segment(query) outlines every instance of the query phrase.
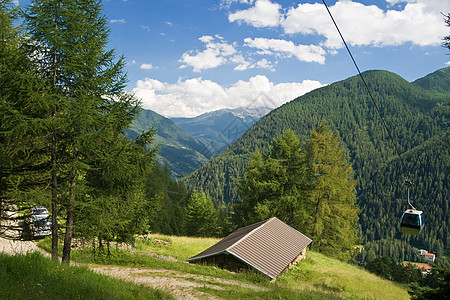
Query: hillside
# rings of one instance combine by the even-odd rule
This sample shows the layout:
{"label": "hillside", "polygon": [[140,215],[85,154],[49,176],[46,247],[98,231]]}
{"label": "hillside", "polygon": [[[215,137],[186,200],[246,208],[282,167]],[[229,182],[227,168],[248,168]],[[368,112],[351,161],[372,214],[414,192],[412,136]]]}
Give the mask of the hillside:
{"label": "hillside", "polygon": [[155,299],[176,299],[167,292],[162,291],[136,284],[131,284],[118,279],[97,274],[85,267],[76,266],[59,263],[43,256],[37,252],[30,252],[26,254],[17,254],[13,256],[0,252],[0,298],[12,300],[15,299],[128,299],[133,300],[140,299],[144,300]]}
{"label": "hillside", "polygon": [[233,109],[223,109],[211,112],[205,113],[199,116],[192,118],[171,118],[172,121],[182,129],[196,138],[208,147],[208,149],[212,156],[217,154],[227,146],[235,141],[250,127],[263,116],[269,112],[270,108],[237,108]]}
{"label": "hillside", "polygon": [[435,92],[450,92],[450,67],[446,67],[430,74],[413,82],[414,85],[419,86],[427,90]]}
{"label": "hillside", "polygon": [[[298,98],[269,113],[247,131],[241,138],[184,180],[190,188],[202,189],[216,202],[233,203],[238,199],[236,181],[242,177],[249,159],[257,148],[266,153],[271,141],[290,128],[305,142],[310,132],[322,121],[326,121],[339,132],[343,143],[348,148],[348,157],[353,166],[358,184],[357,188],[358,202],[363,214],[367,214],[367,218],[361,218],[362,233],[366,240],[380,240],[392,237],[397,230],[400,207],[404,209],[405,190],[402,185],[407,172],[397,165],[394,170],[391,163],[397,159],[393,146],[367,93],[358,75],[313,91]],[[430,157],[430,164],[418,169],[415,161],[408,161],[408,170],[417,186],[423,187],[421,193],[427,206],[422,207],[426,213],[433,213],[427,207],[448,207],[448,180],[439,181],[436,177],[448,173],[448,159],[443,169],[437,165],[446,154],[441,152],[448,148],[448,139],[443,139],[449,130],[448,122],[450,93],[446,92],[446,82],[450,76],[449,67],[435,72],[414,83],[410,83],[395,74],[385,71],[368,71],[363,74],[384,118],[396,140],[399,152],[404,154],[415,149],[420,149],[422,157]],[[448,220],[431,217],[427,220],[426,230],[415,243],[428,247],[429,251],[443,253],[436,240],[440,240],[445,250],[449,250],[449,227]],[[436,149],[426,145],[431,139],[440,140],[445,146]],[[433,243],[428,236],[435,227],[445,231],[441,236],[433,236]],[[429,196],[434,194],[444,195],[442,201]],[[397,208],[393,210],[388,204],[392,202],[399,202]],[[387,224],[390,233],[380,228],[380,224]],[[369,192],[375,179],[377,185],[373,192]],[[371,203],[374,198],[379,203],[375,206]],[[390,192],[395,189],[397,194]],[[411,160],[416,158],[410,155]]]}
{"label": "hillside", "polygon": [[157,159],[160,165],[167,165],[168,166],[172,176],[178,178],[186,175],[194,171],[207,161],[210,156],[205,145],[181,129],[172,121],[150,110],[142,110],[138,116],[133,122],[132,126],[127,132],[127,138],[134,139],[143,131],[150,130],[154,125],[156,132],[154,145],[159,146],[158,156]]}
{"label": "hillside", "polygon": [[[242,272],[234,273],[215,267],[206,265],[188,264],[184,260],[217,243],[218,239],[206,238],[196,238],[151,234],[143,238],[137,239],[135,248],[126,251],[111,247],[111,255],[98,256],[94,258],[90,249],[80,250],[74,250],[74,259],[79,263],[88,263],[91,269],[101,273],[171,292],[178,299],[210,299],[214,298],[223,299],[337,299],[409,299],[406,287],[385,280],[372,274],[361,268],[332,259],[313,251],[307,251],[307,258],[279,277],[275,282],[271,282],[264,275],[253,272]],[[50,241],[45,240],[39,243],[48,249]]]}

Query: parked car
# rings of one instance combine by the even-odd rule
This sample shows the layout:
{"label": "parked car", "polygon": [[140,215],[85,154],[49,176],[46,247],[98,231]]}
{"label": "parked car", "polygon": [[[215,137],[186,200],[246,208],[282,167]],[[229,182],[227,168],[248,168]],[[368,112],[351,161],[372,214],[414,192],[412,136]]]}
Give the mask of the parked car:
{"label": "parked car", "polygon": [[31,208],[31,230],[34,238],[35,237],[44,237],[52,234],[52,223],[50,220],[50,216],[48,211],[45,207],[41,206],[36,206]]}
{"label": "parked car", "polygon": [[49,218],[49,213],[47,209],[45,207],[41,206],[35,206],[31,208],[31,216],[37,219]]}

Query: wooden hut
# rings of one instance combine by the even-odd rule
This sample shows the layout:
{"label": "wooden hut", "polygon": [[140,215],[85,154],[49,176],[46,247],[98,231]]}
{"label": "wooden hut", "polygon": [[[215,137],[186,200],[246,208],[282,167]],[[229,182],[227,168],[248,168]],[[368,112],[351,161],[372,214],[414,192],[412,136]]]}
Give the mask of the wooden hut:
{"label": "wooden hut", "polygon": [[187,260],[187,262],[212,264],[222,268],[233,270],[239,270],[245,268],[253,268],[268,276],[271,280],[275,280],[277,276],[282,274],[294,264],[305,257],[307,246],[311,244],[312,240],[295,229],[275,217],[270,219],[263,221],[241,228],[230,234],[216,244]]}

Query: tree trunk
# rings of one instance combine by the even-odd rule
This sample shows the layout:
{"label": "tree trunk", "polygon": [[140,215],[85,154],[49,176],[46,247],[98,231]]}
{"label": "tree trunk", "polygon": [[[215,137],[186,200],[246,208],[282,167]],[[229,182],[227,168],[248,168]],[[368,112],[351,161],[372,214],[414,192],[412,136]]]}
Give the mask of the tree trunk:
{"label": "tree trunk", "polygon": [[73,219],[74,221],[73,214],[73,205],[72,200],[68,200],[70,201],[68,208],[66,222],[66,229],[64,242],[62,262],[65,263],[70,263],[71,246],[73,233]]}
{"label": "tree trunk", "polygon": [[[76,166],[73,166],[71,187],[68,199],[67,209],[66,228],[64,243],[62,262],[66,263],[70,263],[70,258],[71,248],[73,233],[74,211],[75,191],[77,181],[77,171]],[[74,154],[75,160],[78,155],[78,148],[76,145],[75,148]]]}
{"label": "tree trunk", "polygon": [[56,147],[57,141],[56,134],[53,132],[52,141],[51,157],[52,161],[52,171],[51,175],[52,181],[52,247],[51,256],[53,260],[57,260],[58,258],[58,218],[58,200],[57,195],[58,197],[57,188],[57,170]]}

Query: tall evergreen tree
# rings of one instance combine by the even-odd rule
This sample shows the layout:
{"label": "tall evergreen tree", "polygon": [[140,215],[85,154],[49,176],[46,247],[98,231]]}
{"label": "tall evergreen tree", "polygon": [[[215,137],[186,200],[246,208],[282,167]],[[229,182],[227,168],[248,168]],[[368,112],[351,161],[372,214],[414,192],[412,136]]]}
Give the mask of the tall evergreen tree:
{"label": "tall evergreen tree", "polygon": [[217,236],[218,232],[218,216],[217,211],[211,199],[207,198],[204,192],[193,192],[188,200],[187,206],[185,210],[185,217],[184,224],[185,232],[188,236],[192,236],[207,237]]}
{"label": "tall evergreen tree", "polygon": [[[82,193],[78,195],[74,210],[76,217],[74,229],[76,234],[81,237],[92,240],[96,238],[107,243],[114,241],[125,242],[132,242],[134,234],[145,232],[149,217],[150,203],[145,194],[146,179],[153,166],[155,156],[154,149],[146,149],[144,146],[152,142],[150,140],[133,142],[112,132],[103,130],[97,134],[104,135],[98,141],[97,147],[92,149],[90,155],[94,159],[90,160],[90,168],[85,172],[86,182]],[[109,134],[109,138],[103,137]]]}
{"label": "tall evergreen tree", "polygon": [[[107,45],[109,32],[106,18],[102,13],[101,0],[34,0],[27,10],[26,19],[31,38],[36,42],[35,59],[40,62],[43,74],[52,84],[51,95],[59,101],[52,111],[52,118],[61,118],[61,126],[55,127],[52,136],[51,158],[52,166],[52,212],[54,227],[58,224],[57,217],[60,203],[66,214],[66,225],[63,254],[63,261],[69,262],[76,201],[81,200],[86,182],[84,177],[92,162],[97,160],[93,151],[101,138],[110,136],[97,133],[110,131],[115,132],[114,136],[120,140],[120,135],[137,114],[138,101],[123,91],[126,83],[126,78],[123,72],[124,61],[121,57],[116,63],[114,51],[105,49]],[[52,252],[54,257],[57,253],[57,228],[54,228]],[[108,161],[118,152],[113,152],[103,158]]]}
{"label": "tall evergreen tree", "polygon": [[[48,194],[46,190],[47,162],[45,150],[48,146],[49,123],[47,110],[51,105],[46,97],[48,87],[38,74],[37,67],[29,58],[27,47],[28,40],[22,36],[22,32],[13,26],[13,21],[18,14],[17,10],[13,9],[10,1],[0,0],[0,143],[0,211],[4,212],[3,216],[15,216],[10,224],[18,224],[20,214],[12,213],[26,209],[35,204],[45,204]],[[15,226],[13,231],[9,230],[9,237],[19,238],[20,227]]]}
{"label": "tall evergreen tree", "polygon": [[304,224],[308,213],[305,204],[310,187],[305,155],[298,138],[292,130],[287,130],[278,139],[274,141],[270,148],[270,154],[264,157],[257,149],[243,178],[239,183],[239,192],[242,202],[235,205],[236,215],[241,221],[245,225],[256,222],[275,216],[292,226],[300,229]]}
{"label": "tall evergreen tree", "polygon": [[349,258],[349,253],[358,242],[357,233],[357,225],[359,209],[356,204],[356,195],[355,190],[356,180],[352,179],[353,173],[351,165],[346,161],[343,149],[339,141],[339,136],[330,129],[328,125],[322,123],[316,130],[312,131],[310,139],[307,146],[307,154],[308,160],[312,173],[314,187],[310,196],[309,202],[312,212],[308,223],[309,227],[308,231],[311,237],[314,241],[314,246],[318,251],[345,259]]}
{"label": "tall evergreen tree", "polygon": [[162,167],[155,165],[152,172],[146,177],[146,192],[149,203],[149,209],[147,213],[149,216],[149,228],[152,232],[156,232],[171,235],[182,235],[184,232],[183,218],[187,201],[190,196],[183,183],[177,181],[170,177],[168,166]]}

